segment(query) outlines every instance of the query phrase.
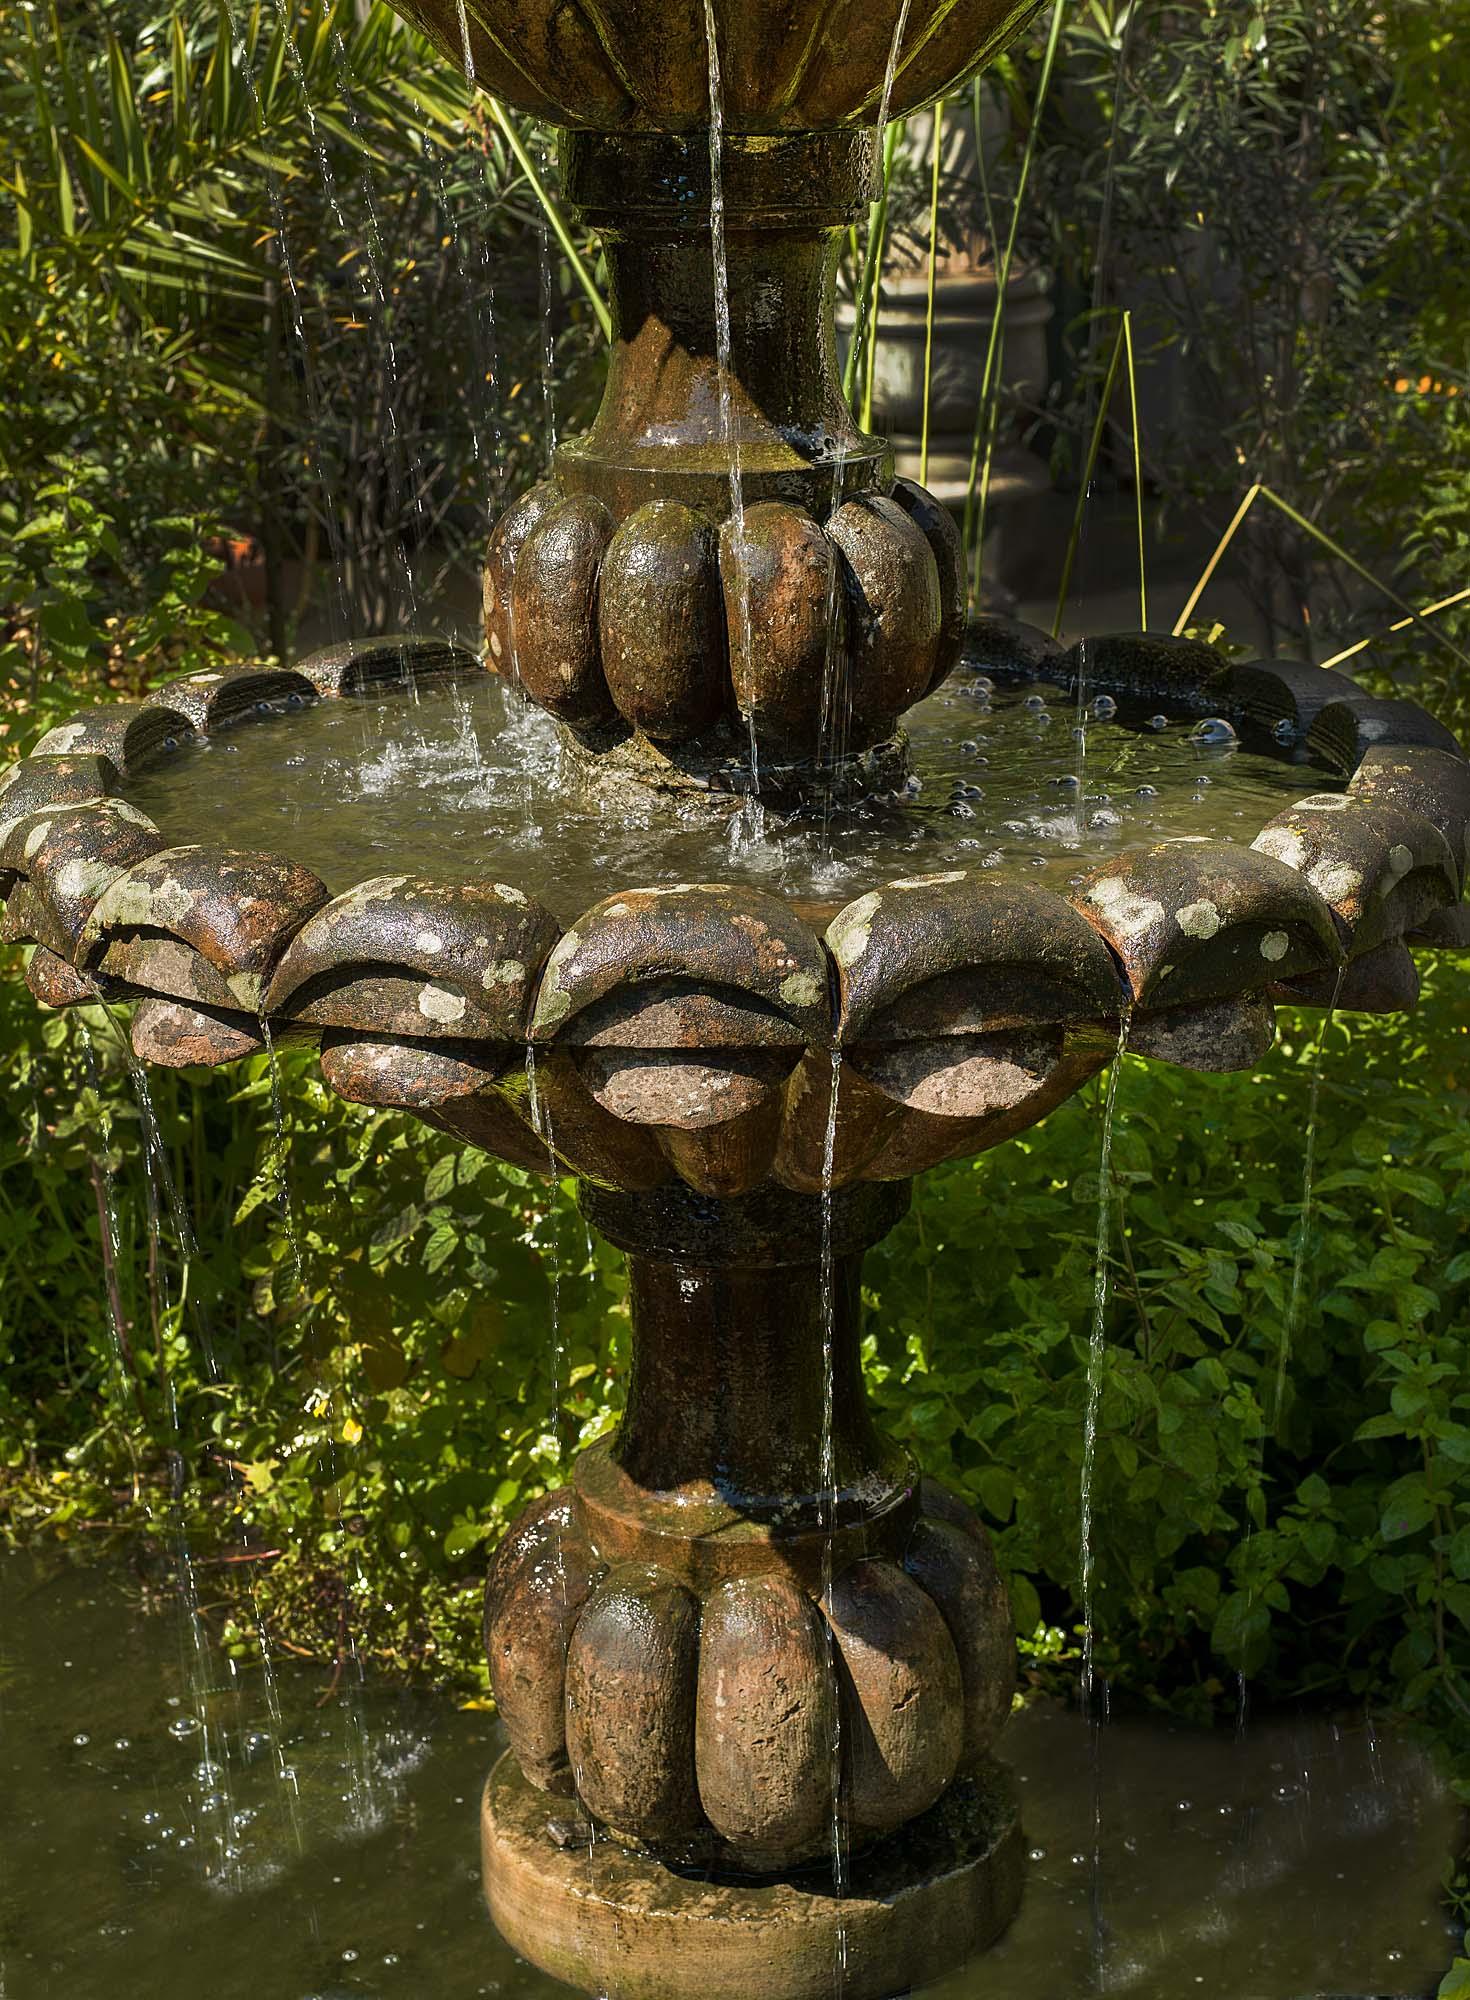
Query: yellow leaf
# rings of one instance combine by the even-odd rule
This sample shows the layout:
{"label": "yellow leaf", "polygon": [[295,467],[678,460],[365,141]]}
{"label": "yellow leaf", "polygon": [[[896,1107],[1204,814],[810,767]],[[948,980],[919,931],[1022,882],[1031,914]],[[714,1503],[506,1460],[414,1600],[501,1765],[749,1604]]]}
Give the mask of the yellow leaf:
{"label": "yellow leaf", "polygon": [[344,1422],[341,1435],[344,1442],[350,1445],[354,1445],[360,1441],[363,1435],[363,1427],[354,1417],[348,1417]]}

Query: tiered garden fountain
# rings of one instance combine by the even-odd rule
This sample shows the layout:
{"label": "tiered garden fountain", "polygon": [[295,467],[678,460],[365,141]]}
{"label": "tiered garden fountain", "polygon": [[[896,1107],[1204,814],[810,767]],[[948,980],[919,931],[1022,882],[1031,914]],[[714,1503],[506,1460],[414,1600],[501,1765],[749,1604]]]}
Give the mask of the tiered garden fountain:
{"label": "tiered garden fountain", "polygon": [[[496,1922],[524,1955],[570,1982],[627,2000],[890,1995],[934,1977],[1000,1933],[1021,1895],[1020,1826],[993,1749],[1015,1678],[1006,1596],[982,1525],[874,1429],[857,1355],[861,1255],[903,1215],[914,1174],[1018,1134],[1079,1088],[1120,1048],[1208,1070],[1253,1064],[1271,1042],[1273,998],[1380,1009],[1413,999],[1411,943],[1460,936],[1470,778],[1457,744],[1412,703],[1370,700],[1340,675],[1287,665],[1232,666],[1205,645],[1138,635],[1063,650],[1026,628],[966,618],[961,556],[950,518],[854,428],[835,381],[831,322],[837,236],[869,198],[876,123],[947,90],[1020,28],[1027,0],[714,1],[711,11],[632,0],[417,0],[411,11],[489,90],[567,127],[562,181],[606,246],[616,335],[602,414],[495,528],[485,571],[485,657],[420,638],[345,644],[289,669],[202,673],[55,729],[0,788],[5,936],[34,943],[29,982],[43,1003],[127,1002],[137,1055],[155,1064],[223,1063],[275,1041],[314,1039],[331,1086],[353,1101],[400,1108],[527,1168],[576,1174],[587,1220],[627,1253],[635,1351],[623,1427],[521,1517],[493,1560],[485,1620],[491,1677],[511,1746],[483,1795],[485,1887]],[[1075,731],[1048,725],[1047,686],[1137,785],[1123,811],[1088,783]]]}

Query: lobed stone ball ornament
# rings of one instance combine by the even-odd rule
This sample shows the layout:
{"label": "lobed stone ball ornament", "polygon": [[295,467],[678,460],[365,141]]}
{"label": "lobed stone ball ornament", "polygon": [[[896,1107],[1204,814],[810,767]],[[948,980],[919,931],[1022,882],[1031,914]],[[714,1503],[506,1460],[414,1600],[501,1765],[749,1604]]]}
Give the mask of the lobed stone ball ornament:
{"label": "lobed stone ball ornament", "polygon": [[504,515],[492,535],[484,571],[483,604],[487,663],[578,734],[597,740],[632,730],[667,752],[723,734],[738,750],[753,739],[771,765],[865,752],[892,736],[902,715],[941,683],[957,660],[964,630],[964,578],[959,533],[951,517],[914,483],[897,479],[890,492],[859,494],[820,520],[797,500],[761,499],[715,526],[707,513],[674,498],[651,499],[617,522],[602,499],[547,483],[533,488]]}

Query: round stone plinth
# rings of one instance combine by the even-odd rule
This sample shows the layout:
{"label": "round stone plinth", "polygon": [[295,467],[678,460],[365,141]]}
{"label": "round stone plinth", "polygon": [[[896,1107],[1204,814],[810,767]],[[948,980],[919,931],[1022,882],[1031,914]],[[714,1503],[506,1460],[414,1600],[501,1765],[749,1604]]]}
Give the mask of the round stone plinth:
{"label": "round stone plinth", "polygon": [[557,1842],[547,1826],[558,1819],[558,1801],[531,1788],[508,1753],[492,1770],[483,1794],[481,1819],[484,1886],[490,1913],[506,1941],[538,1967],[577,1988],[623,2000],[830,2000],[841,1950],[844,2000],[891,2000],[944,1974],[997,1940],[1022,1899],[1024,1857],[1018,1809],[1005,1767],[989,1764],[976,1779],[958,1782],[932,1810],[853,1861],[849,1891],[840,1900],[818,1878],[736,1881],[676,1871],[606,1840]]}

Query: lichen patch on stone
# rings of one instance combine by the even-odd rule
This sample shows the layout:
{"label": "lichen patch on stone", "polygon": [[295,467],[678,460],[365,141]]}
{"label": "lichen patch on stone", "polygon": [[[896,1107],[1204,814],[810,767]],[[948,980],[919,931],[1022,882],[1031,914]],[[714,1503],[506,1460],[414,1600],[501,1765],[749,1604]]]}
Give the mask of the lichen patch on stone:
{"label": "lichen patch on stone", "polygon": [[1265,934],[1260,943],[1260,955],[1269,962],[1278,962],[1285,956],[1289,946],[1289,938],[1286,932],[1272,931]]}
{"label": "lichen patch on stone", "polygon": [[466,1011],[466,1002],[463,996],[452,991],[435,982],[430,982],[421,989],[417,1002],[418,1010],[427,1018],[446,1025],[462,1019]]}
{"label": "lichen patch on stone", "polygon": [[835,918],[828,930],[828,941],[837,960],[845,968],[851,968],[865,953],[870,942],[872,921],[880,906],[881,898],[878,892],[871,892],[856,900]]}
{"label": "lichen patch on stone", "polygon": [[1201,899],[1180,909],[1176,915],[1180,930],[1186,935],[1204,940],[1213,937],[1220,930],[1222,920],[1217,904],[1207,899]]}
{"label": "lichen patch on stone", "polygon": [[1164,906],[1157,900],[1136,894],[1120,877],[1106,877],[1090,886],[1086,898],[1121,937],[1130,938],[1145,934],[1165,917]]}

